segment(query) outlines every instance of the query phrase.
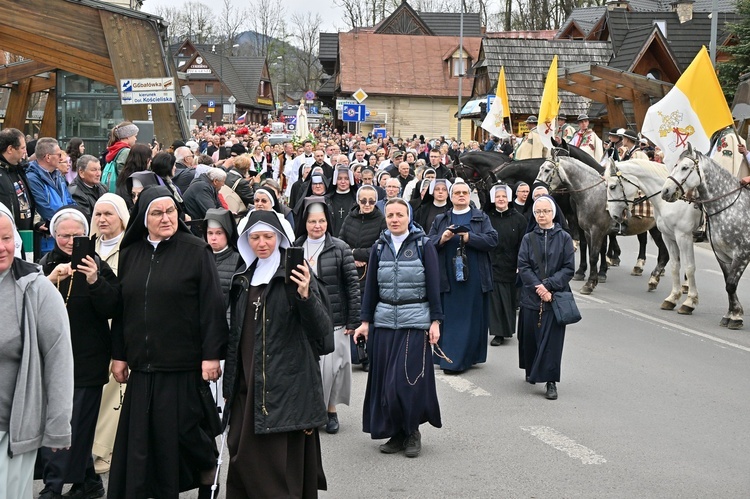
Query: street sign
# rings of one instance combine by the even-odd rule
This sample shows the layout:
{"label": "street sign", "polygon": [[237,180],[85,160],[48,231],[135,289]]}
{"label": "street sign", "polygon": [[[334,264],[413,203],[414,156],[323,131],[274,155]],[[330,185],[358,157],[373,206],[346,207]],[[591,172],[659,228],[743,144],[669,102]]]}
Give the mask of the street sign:
{"label": "street sign", "polygon": [[486,106],[487,111],[489,111],[496,96],[492,94],[488,94],[487,97],[487,102]]}
{"label": "street sign", "polygon": [[352,99],[337,99],[336,102],[336,110],[338,111],[342,111],[345,104],[351,104],[355,105],[359,103],[356,100]]}
{"label": "street sign", "polygon": [[231,104],[235,104],[237,100],[233,95],[228,98],[228,102]]}
{"label": "street sign", "polygon": [[208,110],[209,113],[211,113],[215,112],[215,107],[209,107]]}
{"label": "street sign", "polygon": [[147,104],[170,103],[176,103],[176,96],[173,78],[146,78],[142,79],[121,79],[120,83],[121,105]]}
{"label": "street sign", "polygon": [[368,95],[363,89],[359,88],[352,96],[357,102],[361,104],[368,96]]}
{"label": "street sign", "polygon": [[361,104],[353,105],[347,105],[349,104],[343,106],[342,113],[342,120],[346,122],[364,122],[366,118],[366,106]]}
{"label": "street sign", "polygon": [[213,100],[209,100],[208,103],[208,107],[211,108],[215,108],[215,101]]}
{"label": "street sign", "polygon": [[313,91],[309,90],[304,94],[305,101],[306,100],[311,101],[315,99],[315,94]]}

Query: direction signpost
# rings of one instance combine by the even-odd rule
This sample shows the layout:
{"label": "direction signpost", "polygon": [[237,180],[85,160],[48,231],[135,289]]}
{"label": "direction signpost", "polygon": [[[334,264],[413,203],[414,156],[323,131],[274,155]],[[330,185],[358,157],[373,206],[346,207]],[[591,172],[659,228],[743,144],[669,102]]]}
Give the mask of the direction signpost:
{"label": "direction signpost", "polygon": [[366,118],[367,113],[365,105],[359,104],[354,105],[350,104],[345,104],[342,109],[342,120],[346,122],[364,122]]}

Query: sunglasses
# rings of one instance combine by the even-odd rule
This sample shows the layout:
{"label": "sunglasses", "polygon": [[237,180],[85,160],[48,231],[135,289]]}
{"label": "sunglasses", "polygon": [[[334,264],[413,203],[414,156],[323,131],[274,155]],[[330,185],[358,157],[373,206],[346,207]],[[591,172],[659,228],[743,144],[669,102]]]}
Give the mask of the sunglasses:
{"label": "sunglasses", "polygon": [[374,205],[376,204],[376,200],[374,199],[361,199],[360,201],[359,199],[359,204],[366,205]]}

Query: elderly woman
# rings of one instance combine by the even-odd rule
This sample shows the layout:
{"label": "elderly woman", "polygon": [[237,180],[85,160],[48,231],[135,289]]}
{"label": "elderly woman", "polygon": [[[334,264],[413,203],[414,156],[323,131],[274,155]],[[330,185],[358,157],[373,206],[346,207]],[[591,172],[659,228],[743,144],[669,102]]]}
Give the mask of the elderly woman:
{"label": "elderly woman", "polygon": [[[109,319],[114,316],[119,304],[120,288],[117,278],[108,265],[98,257],[87,256],[74,269],[71,260],[76,237],[88,237],[89,227],[85,214],[77,207],[66,207],[57,211],[51,221],[50,228],[55,244],[54,249],[40,260],[40,265],[50,281],[55,284],[65,301],[70,327],[73,352],[74,368],[72,430],[72,444],[69,449],[56,451],[43,447],[40,452],[46,494],[51,498],[61,494],[64,484],[73,483],[73,493],[90,497],[100,497],[105,492],[102,480],[95,472],[92,454],[92,449],[102,396],[102,388],[108,381],[111,346]],[[40,497],[46,497],[44,491]]]}
{"label": "elderly woman", "polygon": [[369,269],[361,312],[362,324],[354,333],[355,342],[362,336],[368,340],[370,322],[375,324],[369,339],[370,367],[366,389],[363,413],[363,430],[374,439],[390,438],[378,448],[382,453],[391,454],[404,450],[407,457],[418,457],[421,451],[421,434],[418,427],[426,422],[437,428],[442,426],[435,384],[434,368],[431,361],[432,351],[427,345],[435,345],[439,339],[443,312],[439,294],[439,271],[437,254],[434,246],[419,227],[410,222],[410,207],[404,200],[397,198],[386,202],[385,217],[388,229],[382,232],[368,263]]}
{"label": "elderly woman", "polygon": [[440,284],[446,321],[443,326],[443,335],[440,345],[453,362],[436,357],[436,361],[446,374],[458,374],[476,364],[486,362],[487,352],[488,311],[489,295],[492,290],[492,277],[489,253],[498,244],[498,235],[484,212],[470,206],[470,189],[466,183],[457,181],[450,189],[452,209],[436,217],[429,232],[429,237],[438,250],[441,278]]}
{"label": "elderly woman", "polygon": [[313,272],[325,285],[328,294],[334,327],[333,331],[335,348],[333,352],[322,357],[320,363],[323,385],[323,393],[328,412],[328,421],[325,429],[328,434],[338,433],[339,427],[336,405],[341,404],[349,405],[351,390],[351,350],[349,337],[360,324],[360,292],[354,259],[350,247],[342,240],[331,236],[330,215],[323,197],[313,197],[305,198],[302,219],[306,224],[297,228],[297,239],[293,245],[303,248],[305,256]]}
{"label": "elderly woman", "polygon": [[[124,200],[116,194],[105,193],[94,206],[91,233],[98,236],[96,243],[96,254],[109,266],[113,272],[117,274],[120,244],[129,220],[129,213]],[[110,376],[109,381],[103,390],[93,447],[95,471],[99,474],[105,473],[109,471],[119,415],[120,396],[124,387]]]}
{"label": "elderly woman", "polygon": [[320,291],[307,263],[291,270],[291,281],[285,284],[284,256],[290,243],[275,213],[257,210],[249,215],[237,246],[245,264],[233,280],[231,295],[231,326],[223,393],[227,401],[229,418],[228,444],[230,459],[226,487],[227,497],[317,497],[317,490],[327,488],[322,466],[318,428],[327,421],[317,354],[310,342],[322,339],[334,329]]}
{"label": "elderly woman", "polygon": [[518,272],[523,285],[521,290],[520,311],[518,323],[519,357],[520,368],[525,369],[526,381],[532,384],[539,382],[546,382],[546,397],[552,401],[558,398],[556,383],[560,381],[560,369],[566,325],[557,324],[551,305],[554,293],[558,291],[570,291],[569,282],[573,276],[575,265],[574,249],[571,237],[554,220],[557,209],[554,199],[544,194],[533,203],[533,213],[538,226],[532,232],[525,235],[521,244],[518,259]]}
{"label": "elderly woman", "polygon": [[488,202],[484,209],[493,227],[498,232],[498,245],[490,254],[492,266],[493,289],[490,296],[489,323],[490,336],[494,336],[491,342],[491,346],[499,346],[507,339],[512,337],[516,328],[517,290],[516,286],[518,253],[522,239],[526,232],[526,218],[515,210],[511,203],[512,197],[512,189],[506,184],[496,184],[491,188]]}
{"label": "elderly woman", "polygon": [[116,438],[110,475],[108,497],[176,497],[180,491],[199,488],[199,497],[209,497],[215,471],[217,454],[213,431],[209,432],[208,418],[219,418],[210,408],[203,412],[202,396],[210,396],[206,381],[216,381],[220,375],[220,360],[224,355],[227,337],[227,325],[218,275],[210,247],[204,241],[194,237],[179,219],[176,204],[169,189],[163,186],[155,186],[144,190],[140,195],[122,242],[118,271],[122,289],[122,313],[117,315],[113,323],[113,375],[118,382],[128,382]]}
{"label": "elderly woman", "polygon": [[74,396],[74,371],[69,321],[63,299],[38,266],[20,259],[21,242],[11,211],[0,203],[0,323],[0,370],[4,373],[0,377],[0,449],[0,490],[6,498],[32,499],[33,479],[37,450],[40,446],[59,451],[71,445],[71,419]]}

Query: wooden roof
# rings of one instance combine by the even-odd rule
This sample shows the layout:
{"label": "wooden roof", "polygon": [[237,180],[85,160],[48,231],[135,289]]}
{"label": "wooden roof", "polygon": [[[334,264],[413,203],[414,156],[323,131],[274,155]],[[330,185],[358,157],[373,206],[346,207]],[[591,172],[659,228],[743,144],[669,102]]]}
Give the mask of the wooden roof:
{"label": "wooden roof", "polygon": [[[608,62],[611,52],[610,44],[606,42],[592,42],[572,40],[506,39],[485,38],[482,43],[483,66],[489,79],[489,87],[494,93],[500,68],[504,66],[511,110],[515,114],[538,114],[545,78],[554,55],[558,55],[558,67],[563,68],[587,63],[604,64]],[[561,90],[559,94],[561,101],[560,114],[575,116],[588,110],[589,102],[587,98]]]}
{"label": "wooden roof", "polygon": [[[264,72],[266,61],[264,57],[238,56],[229,57],[207,51],[197,51],[194,57],[201,56],[205,62],[213,71],[216,78],[221,74],[222,79],[229,91],[237,100],[237,105],[271,109],[273,106],[259,105],[257,101],[257,92]],[[218,100],[214,94],[205,96],[198,92],[194,95],[199,101],[205,104],[209,100]],[[205,78],[190,76],[188,81],[198,81]],[[224,95],[225,101],[230,95]],[[184,67],[189,67],[191,60]]]}
{"label": "wooden roof", "polygon": [[[339,67],[338,86],[343,94],[349,94],[361,88],[371,95],[377,94],[422,97],[452,97],[458,95],[458,78],[450,77],[448,64],[442,60],[443,55],[453,47],[457,48],[459,43],[458,37],[393,35],[357,32],[339,33]],[[464,49],[470,56],[469,67],[478,57],[479,49],[482,39],[477,37],[463,37]],[[463,93],[466,97],[471,96],[472,78],[466,77],[463,84]]]}

